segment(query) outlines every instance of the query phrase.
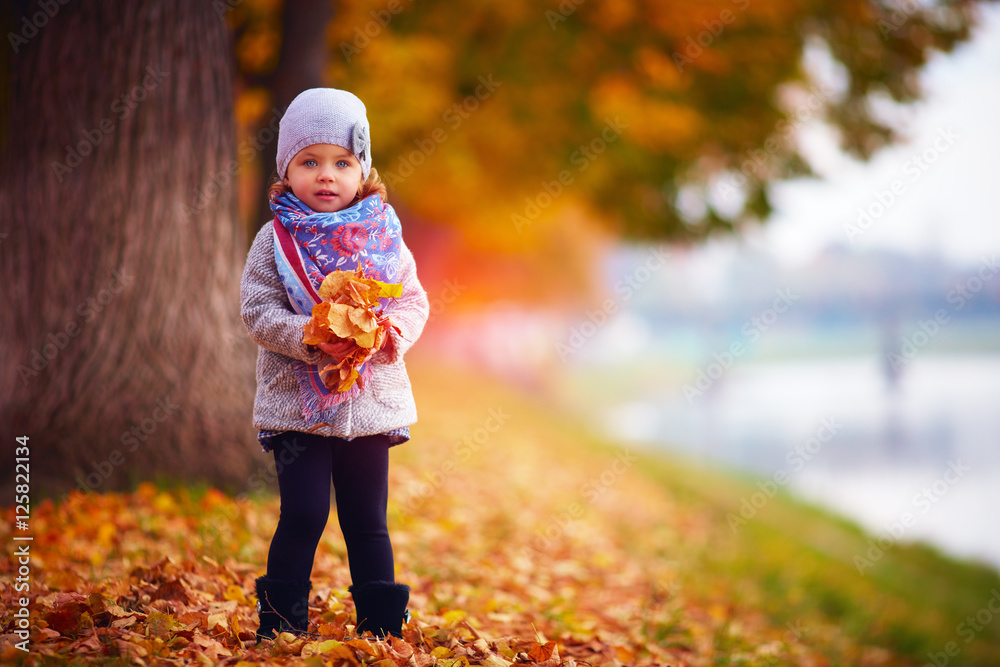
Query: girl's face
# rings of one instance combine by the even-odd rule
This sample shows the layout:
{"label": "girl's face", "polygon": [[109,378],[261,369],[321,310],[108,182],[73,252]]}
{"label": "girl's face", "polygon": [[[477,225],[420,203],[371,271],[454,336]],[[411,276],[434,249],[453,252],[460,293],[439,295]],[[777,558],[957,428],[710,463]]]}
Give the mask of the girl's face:
{"label": "girl's face", "polygon": [[340,211],[350,206],[360,189],[362,182],[362,169],[359,161],[350,151],[343,147],[331,144],[313,144],[299,151],[288,164],[286,177],[284,181],[291,189],[294,195],[314,211],[327,213]]}

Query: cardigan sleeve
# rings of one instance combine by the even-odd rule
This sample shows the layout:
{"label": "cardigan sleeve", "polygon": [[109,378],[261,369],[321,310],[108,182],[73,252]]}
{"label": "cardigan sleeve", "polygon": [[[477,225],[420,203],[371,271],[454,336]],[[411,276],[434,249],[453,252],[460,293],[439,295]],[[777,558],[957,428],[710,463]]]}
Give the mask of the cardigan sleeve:
{"label": "cardigan sleeve", "polygon": [[241,282],[241,316],[250,336],[258,345],[268,350],[312,364],[319,364],[326,355],[321,351],[303,343],[303,327],[310,317],[301,315],[293,311],[277,271],[274,254],[274,245],[270,226],[266,225],[257,235],[250,249]]}
{"label": "cardigan sleeve", "polygon": [[399,327],[401,333],[397,334],[394,330],[390,329],[387,341],[381,350],[373,356],[372,362],[390,364],[398,361],[419,337],[429,316],[429,303],[427,295],[418,279],[414,257],[405,243],[401,243],[398,282],[402,283],[402,295],[390,302],[385,311],[390,317],[393,324]]}

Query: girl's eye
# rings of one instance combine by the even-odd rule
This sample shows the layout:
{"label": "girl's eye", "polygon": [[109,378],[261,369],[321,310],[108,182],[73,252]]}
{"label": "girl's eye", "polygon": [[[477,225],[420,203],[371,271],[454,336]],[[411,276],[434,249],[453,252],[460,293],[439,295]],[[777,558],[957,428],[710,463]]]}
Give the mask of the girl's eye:
{"label": "girl's eye", "polygon": [[316,161],[311,159],[309,159],[304,162],[305,167],[306,166],[316,166]]}
{"label": "girl's eye", "polygon": [[341,168],[345,168],[350,166],[349,162],[345,160],[340,160],[337,162],[337,166]]}

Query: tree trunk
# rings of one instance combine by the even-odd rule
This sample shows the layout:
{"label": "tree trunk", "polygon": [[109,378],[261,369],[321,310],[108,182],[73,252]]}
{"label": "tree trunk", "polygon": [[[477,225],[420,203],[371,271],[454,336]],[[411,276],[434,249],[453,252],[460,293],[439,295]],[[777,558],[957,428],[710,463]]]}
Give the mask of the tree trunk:
{"label": "tree trunk", "polygon": [[231,178],[224,178],[234,165],[233,63],[223,4],[192,0],[150,0],[140,3],[93,0],[83,3],[53,4],[51,17],[31,2],[26,15],[35,32],[17,17],[12,74],[8,137],[2,167],[0,265],[2,304],[0,361],[6,372],[0,383],[0,415],[8,451],[15,436],[30,436],[32,493],[55,493],[72,487],[103,490],[124,488],[141,479],[202,480],[233,489],[245,486],[256,461],[251,418],[254,349],[240,322],[238,289],[246,248]]}
{"label": "tree trunk", "polygon": [[[300,0],[296,2],[286,2],[282,9],[282,37],[277,67],[267,82],[272,94],[274,106],[282,112],[300,92],[311,88],[324,86],[324,70],[328,63],[329,54],[325,30],[334,16],[333,0]],[[276,161],[277,139],[276,133],[264,146],[260,154],[261,166],[259,192],[266,193],[276,176]],[[250,230],[255,232],[272,216],[269,203],[262,193],[257,209],[250,223]]]}

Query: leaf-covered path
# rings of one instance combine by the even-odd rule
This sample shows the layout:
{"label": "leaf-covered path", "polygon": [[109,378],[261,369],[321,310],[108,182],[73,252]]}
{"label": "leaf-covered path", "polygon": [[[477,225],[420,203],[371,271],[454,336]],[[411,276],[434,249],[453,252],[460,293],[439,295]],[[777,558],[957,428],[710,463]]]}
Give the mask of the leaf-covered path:
{"label": "leaf-covered path", "polygon": [[[372,642],[355,636],[345,547],[332,514],[314,565],[310,615],[318,640],[291,639],[291,635],[254,647],[253,579],[264,572],[268,544],[278,517],[278,499],[269,493],[233,498],[215,490],[163,490],[145,483],[133,493],[74,493],[57,504],[47,500],[32,509],[30,654],[17,650],[12,630],[14,561],[3,560],[0,590],[4,664],[123,662],[135,664],[321,664],[502,667],[515,663],[555,665],[828,665],[909,665],[913,662],[849,636],[818,615],[809,619],[807,633],[795,624],[773,620],[735,578],[728,585],[699,571],[708,554],[732,548],[732,534],[719,511],[665,488],[643,472],[641,455],[628,447],[597,443],[587,433],[532,399],[484,382],[472,387],[423,374],[417,383],[422,412],[411,442],[392,451],[390,524],[399,581],[410,585],[413,620],[404,627],[404,641]],[[250,487],[274,489],[265,454],[252,453],[262,462]],[[13,510],[8,507],[0,537],[9,545]]]}

